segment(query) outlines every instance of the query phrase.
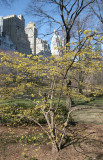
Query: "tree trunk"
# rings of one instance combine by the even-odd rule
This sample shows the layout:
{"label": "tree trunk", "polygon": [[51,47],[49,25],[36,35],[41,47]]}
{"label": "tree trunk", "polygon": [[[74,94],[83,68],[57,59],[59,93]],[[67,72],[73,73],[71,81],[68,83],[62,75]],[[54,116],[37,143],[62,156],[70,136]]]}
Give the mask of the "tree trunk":
{"label": "tree trunk", "polygon": [[[70,42],[70,32],[67,31],[66,34],[66,44]],[[70,46],[67,45],[66,48],[67,54],[70,49]]]}
{"label": "tree trunk", "polygon": [[56,142],[54,143],[52,143],[52,153],[56,153],[59,152],[59,148]]}
{"label": "tree trunk", "polygon": [[70,112],[72,103],[71,99],[70,94],[72,90],[71,85],[71,80],[67,81],[67,93],[66,104],[66,108],[68,112],[69,110]]}
{"label": "tree trunk", "polygon": [[70,111],[71,107],[71,99],[69,93],[68,94],[66,100],[66,107],[67,111]]}
{"label": "tree trunk", "polygon": [[69,41],[70,43],[70,32],[68,31],[66,31],[66,45]]}
{"label": "tree trunk", "polygon": [[79,93],[82,94],[83,94],[82,87],[83,86],[79,86]]}
{"label": "tree trunk", "polygon": [[83,74],[81,70],[79,73],[79,82],[78,83],[79,93],[83,94],[83,89],[82,85],[83,81],[83,75],[81,74]]}

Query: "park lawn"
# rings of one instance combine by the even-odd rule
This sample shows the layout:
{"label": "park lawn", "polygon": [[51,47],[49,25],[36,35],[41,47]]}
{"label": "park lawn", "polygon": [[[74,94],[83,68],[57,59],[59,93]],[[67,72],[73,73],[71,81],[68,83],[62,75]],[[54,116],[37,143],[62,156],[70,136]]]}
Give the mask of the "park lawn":
{"label": "park lawn", "polygon": [[28,107],[33,107],[34,105],[34,103],[29,100],[25,99],[7,99],[5,100],[0,100],[0,107],[5,106],[12,106],[23,107],[27,108]]}
{"label": "park lawn", "polygon": [[99,123],[103,124],[103,97],[99,97],[89,102],[85,105],[79,105],[75,107],[79,108],[86,107],[91,107],[92,105],[92,108],[88,109],[81,110],[77,111],[76,112],[72,114],[72,118],[75,120],[73,121],[80,122],[86,123],[84,122],[92,123],[101,124]]}
{"label": "park lawn", "polygon": [[[4,116],[6,117],[2,116],[2,119],[1,117],[0,122],[5,123],[12,123],[14,122],[16,124],[20,122],[21,125],[19,113],[20,114],[22,115],[26,112],[27,113],[28,111],[31,115],[31,112],[33,113],[32,115],[33,117],[37,117],[39,122],[44,123],[46,122],[44,118],[41,114],[40,111],[35,112],[32,112],[33,109],[34,111],[35,105],[35,101],[40,101],[40,103],[42,102],[38,99],[35,99],[34,103],[31,101],[27,99],[11,99],[6,100],[0,100],[0,114],[4,113],[8,115]],[[92,108],[90,109],[81,110],[77,111],[72,114],[72,119],[74,119],[74,121],[79,122],[77,121],[85,122],[85,120],[89,122],[89,121],[95,123],[103,123],[103,115],[102,117],[103,110],[103,97],[99,97],[95,98],[91,98],[91,101],[84,100],[82,99],[76,98],[72,100],[73,102],[73,107],[81,108],[83,107],[92,106]],[[65,99],[61,99],[60,103],[61,113],[62,111],[64,115],[66,111],[65,108]],[[57,102],[57,100],[55,98],[54,104],[58,103]],[[12,114],[12,118],[11,116]],[[28,121],[27,119],[26,121]]]}
{"label": "park lawn", "polygon": [[103,106],[103,96],[99,97],[98,97],[94,99],[94,100],[89,102],[90,105],[99,106]]}

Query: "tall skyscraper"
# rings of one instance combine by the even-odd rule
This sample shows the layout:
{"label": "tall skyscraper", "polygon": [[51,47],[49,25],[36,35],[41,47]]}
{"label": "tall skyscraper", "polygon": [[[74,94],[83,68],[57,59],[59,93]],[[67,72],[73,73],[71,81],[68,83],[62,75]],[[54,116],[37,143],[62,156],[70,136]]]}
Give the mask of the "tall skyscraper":
{"label": "tall skyscraper", "polygon": [[44,55],[42,56],[46,57],[51,55],[50,47],[46,40],[43,40],[39,38],[36,38],[36,54],[39,55]]}
{"label": "tall skyscraper", "polygon": [[21,53],[30,54],[37,55],[35,54],[41,55],[41,54],[45,56],[50,56],[51,54],[49,45],[46,40],[43,40],[39,38],[38,37],[37,29],[35,23],[29,22],[26,27],[25,29],[25,20],[23,16],[21,15],[15,16],[17,15],[9,15],[11,16],[4,17],[0,17],[0,48],[7,50],[8,47],[8,49],[10,48],[17,51]]}
{"label": "tall skyscraper", "polygon": [[0,16],[0,34],[2,37],[3,29],[3,18],[4,17]]}
{"label": "tall skyscraper", "polygon": [[37,33],[37,29],[35,25],[36,24],[31,22],[29,23],[28,23],[26,28],[25,29],[26,34],[28,35],[28,39],[30,43],[30,47],[32,51],[32,54],[35,55],[36,55],[36,43]]}
{"label": "tall skyscraper", "polygon": [[60,55],[60,51],[59,47],[63,47],[64,45],[64,40],[59,34],[59,33],[54,30],[53,37],[52,35],[51,42],[51,51],[52,55]]}
{"label": "tall skyscraper", "polygon": [[3,20],[4,23],[3,28],[3,32],[7,34],[15,45],[16,46],[16,50],[19,52],[29,54],[31,54],[30,46],[30,42],[29,42],[26,34],[25,33],[25,20],[23,16],[21,15],[15,16],[17,15],[9,15],[11,16],[4,17]]}

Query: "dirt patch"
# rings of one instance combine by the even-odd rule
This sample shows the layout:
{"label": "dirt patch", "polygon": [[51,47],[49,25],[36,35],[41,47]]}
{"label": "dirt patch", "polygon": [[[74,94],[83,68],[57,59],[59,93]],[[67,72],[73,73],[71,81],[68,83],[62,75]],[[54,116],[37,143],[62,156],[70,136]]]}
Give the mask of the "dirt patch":
{"label": "dirt patch", "polygon": [[[34,160],[33,157],[34,157],[38,160],[91,160],[95,159],[98,160],[103,160],[103,125],[90,124],[82,123],[78,123],[80,124],[76,124],[76,126],[69,126],[67,127],[68,135],[70,130],[74,131],[74,133],[78,133],[77,140],[76,142],[76,139],[74,139],[75,143],[71,143],[71,145],[65,144],[65,147],[57,154],[52,154],[51,149],[51,145],[49,144],[40,144],[35,146],[35,144],[29,144],[25,145],[21,142],[16,142],[15,137],[13,140],[13,137],[9,137],[10,135],[9,127],[5,126],[0,126],[0,160],[31,160],[29,159]],[[17,128],[11,128],[11,129],[14,133],[14,137],[16,136],[20,136],[25,134],[28,132],[28,128],[30,133],[34,130],[35,132],[35,127],[21,127]],[[38,127],[38,131],[40,131],[39,129]]]}

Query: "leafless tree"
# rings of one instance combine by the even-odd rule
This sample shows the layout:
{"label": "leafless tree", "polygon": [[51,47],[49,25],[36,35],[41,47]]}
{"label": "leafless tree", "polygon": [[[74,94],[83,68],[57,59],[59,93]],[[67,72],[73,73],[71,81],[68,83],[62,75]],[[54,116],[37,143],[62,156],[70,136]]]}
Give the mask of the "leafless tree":
{"label": "leafless tree", "polygon": [[9,6],[15,1],[13,0],[0,0],[0,4],[4,5]]}
{"label": "leafless tree", "polygon": [[[90,7],[92,11],[100,21],[103,25],[103,0],[95,0],[95,5],[89,4]],[[89,2],[87,0],[84,1]]]}
{"label": "leafless tree", "polygon": [[[83,18],[82,19],[79,15],[75,22],[73,27],[71,31],[71,37],[73,40],[75,42],[80,44],[82,39],[84,36],[84,31],[88,29],[90,30],[91,26],[91,17],[92,15],[90,14],[88,14]],[[83,88],[82,84],[84,80],[84,74],[81,67],[79,65],[77,71],[76,76],[74,73],[74,76],[72,78],[74,83],[73,86],[78,88],[79,92],[79,93],[83,94]],[[79,62],[83,60],[83,57],[79,56],[77,57],[77,61],[79,61]],[[85,45],[84,43],[83,48],[86,47],[86,43]],[[78,48],[80,48],[80,45],[78,45]]]}
{"label": "leafless tree", "polygon": [[41,25],[46,24],[49,22],[50,25],[53,25],[54,23],[58,24],[58,28],[60,29],[61,27],[66,43],[70,42],[70,34],[73,26],[77,18],[90,4],[94,3],[95,0],[90,0],[87,2],[83,0],[50,0],[32,0],[28,7],[26,11],[26,13],[31,15],[34,16],[35,20],[37,18],[38,21],[41,22]]}

